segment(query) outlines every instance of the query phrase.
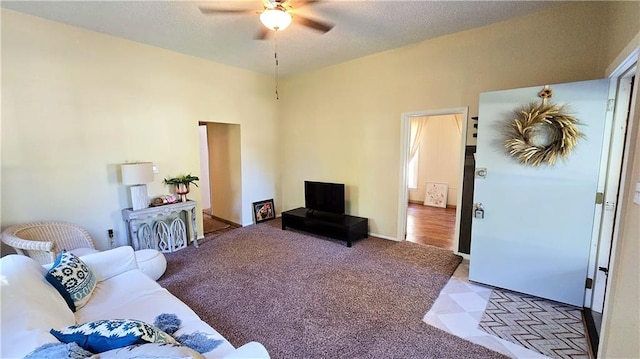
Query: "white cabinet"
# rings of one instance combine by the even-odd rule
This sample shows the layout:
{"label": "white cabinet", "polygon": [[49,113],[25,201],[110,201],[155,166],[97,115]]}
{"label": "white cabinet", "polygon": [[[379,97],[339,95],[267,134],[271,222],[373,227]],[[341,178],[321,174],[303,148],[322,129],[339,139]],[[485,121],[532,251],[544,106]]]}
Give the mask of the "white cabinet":
{"label": "white cabinet", "polygon": [[195,214],[196,202],[191,200],[161,206],[145,208],[140,210],[124,209],[122,213],[123,218],[127,224],[129,243],[133,246],[135,250],[151,248],[164,252],[173,252],[186,247],[190,239],[193,241],[195,246],[198,247],[197,236],[197,229],[195,221]]}

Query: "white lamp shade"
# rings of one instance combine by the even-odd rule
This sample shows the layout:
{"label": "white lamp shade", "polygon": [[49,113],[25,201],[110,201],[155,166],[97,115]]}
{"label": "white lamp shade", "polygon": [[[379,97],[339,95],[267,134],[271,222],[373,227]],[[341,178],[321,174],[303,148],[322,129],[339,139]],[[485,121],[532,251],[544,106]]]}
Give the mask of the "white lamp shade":
{"label": "white lamp shade", "polygon": [[126,185],[133,185],[144,184],[153,182],[154,177],[153,170],[153,163],[149,162],[139,162],[137,163],[126,163],[121,165],[122,179],[122,183]]}
{"label": "white lamp shade", "polygon": [[287,12],[283,10],[277,9],[267,9],[261,13],[260,18],[261,22],[269,29],[274,30],[281,31],[285,29],[291,24],[292,20],[291,15]]}

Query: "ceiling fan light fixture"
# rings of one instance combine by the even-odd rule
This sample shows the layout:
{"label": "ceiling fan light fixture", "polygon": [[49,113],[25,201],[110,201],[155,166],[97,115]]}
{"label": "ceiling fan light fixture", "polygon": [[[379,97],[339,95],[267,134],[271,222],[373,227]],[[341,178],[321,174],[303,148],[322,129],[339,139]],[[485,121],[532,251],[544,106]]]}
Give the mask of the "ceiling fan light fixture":
{"label": "ceiling fan light fixture", "polygon": [[275,31],[281,31],[287,28],[291,24],[292,20],[291,14],[281,9],[275,8],[277,9],[267,9],[262,12],[260,16],[261,22],[268,28]]}

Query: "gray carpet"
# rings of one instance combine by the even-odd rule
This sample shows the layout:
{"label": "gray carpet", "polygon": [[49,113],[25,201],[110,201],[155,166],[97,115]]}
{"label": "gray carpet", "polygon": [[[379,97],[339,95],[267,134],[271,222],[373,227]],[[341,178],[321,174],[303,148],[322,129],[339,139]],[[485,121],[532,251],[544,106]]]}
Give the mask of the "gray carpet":
{"label": "gray carpet", "polygon": [[258,341],[264,344],[273,358],[505,358],[501,355],[425,324],[421,319],[433,303],[461,259],[446,250],[404,242],[400,243],[374,238],[356,241],[350,249],[342,242],[281,229],[279,219],[233,230],[202,242],[199,249],[192,246],[174,253],[167,253],[168,270],[158,282],[190,306],[199,316],[237,346],[250,341]]}

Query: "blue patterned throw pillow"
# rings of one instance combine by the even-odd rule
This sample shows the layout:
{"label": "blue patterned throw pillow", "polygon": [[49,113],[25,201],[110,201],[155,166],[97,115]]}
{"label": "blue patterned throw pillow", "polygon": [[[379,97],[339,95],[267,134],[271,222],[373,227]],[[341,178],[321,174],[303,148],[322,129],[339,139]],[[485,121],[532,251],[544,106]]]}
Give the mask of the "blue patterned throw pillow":
{"label": "blue patterned throw pillow", "polygon": [[66,301],[70,309],[74,312],[84,306],[88,301],[96,285],[96,280],[94,274],[82,260],[70,252],[63,251],[58,256],[52,267],[46,275],[46,280],[54,286]]}
{"label": "blue patterned throw pillow", "polygon": [[94,353],[98,353],[135,344],[150,343],[163,343],[178,344],[174,338],[155,327],[139,320],[133,320],[116,319],[112,320],[101,320],[67,327],[57,331],[53,329],[49,332],[62,342],[67,343],[74,342],[84,349]]}

